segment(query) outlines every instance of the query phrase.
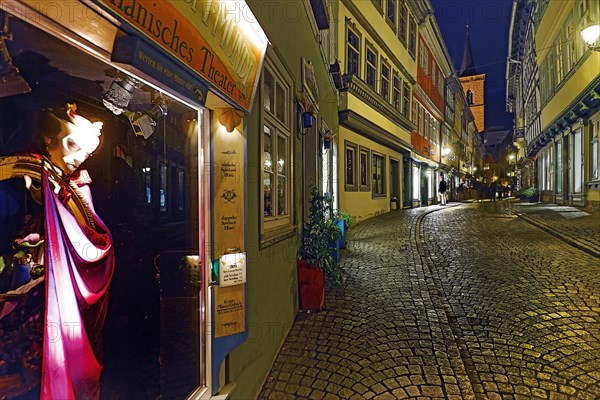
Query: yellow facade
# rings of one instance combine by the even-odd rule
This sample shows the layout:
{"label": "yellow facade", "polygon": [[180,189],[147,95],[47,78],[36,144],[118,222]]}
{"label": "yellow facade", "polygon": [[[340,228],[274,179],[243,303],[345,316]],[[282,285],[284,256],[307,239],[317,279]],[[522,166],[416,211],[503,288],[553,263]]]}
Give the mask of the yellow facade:
{"label": "yellow facade", "polygon": [[[357,73],[347,79],[348,91],[340,96],[339,107],[340,113],[346,113],[347,119],[340,117],[338,164],[339,168],[338,190],[339,208],[351,214],[359,221],[389,211],[394,207],[390,201],[394,191],[399,201],[397,206],[402,207],[402,195],[405,189],[402,167],[405,154],[410,154],[411,131],[413,126],[406,116],[392,104],[392,80],[395,75],[412,89],[416,75],[416,50],[413,58],[398,37],[397,31],[373,2],[363,1],[342,0],[338,4],[337,27],[337,56],[344,76],[348,71],[348,29],[358,36],[360,42]],[[345,179],[346,156],[345,149],[347,141],[358,149],[369,149],[368,188],[348,189]],[[373,183],[371,169],[373,152],[384,158],[384,194],[375,194],[372,189]],[[376,87],[372,88],[366,82],[366,51],[367,47],[376,54],[377,65],[376,72]],[[386,99],[381,96],[381,64],[387,65],[390,69],[390,96]],[[392,168],[396,168],[396,174],[392,178]],[[408,106],[409,110],[413,99],[409,98]],[[413,33],[418,37],[417,28]]]}

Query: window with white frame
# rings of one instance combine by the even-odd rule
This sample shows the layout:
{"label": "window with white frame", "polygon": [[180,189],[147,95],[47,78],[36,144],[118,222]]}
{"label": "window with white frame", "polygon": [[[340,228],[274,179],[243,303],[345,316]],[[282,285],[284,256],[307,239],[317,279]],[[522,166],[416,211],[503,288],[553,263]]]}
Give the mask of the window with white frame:
{"label": "window with white frame", "polygon": [[390,67],[386,63],[382,61],[381,64],[381,74],[380,93],[383,98],[387,101],[391,100],[390,99]]}
{"label": "window with white frame", "polygon": [[292,80],[279,60],[269,51],[265,61],[261,82],[262,107],[261,112],[262,131],[261,140],[262,185],[261,206],[262,210],[261,223],[261,239],[267,241],[273,240],[293,229],[292,188],[292,136],[293,122],[291,104]]}
{"label": "window with white frame", "polygon": [[556,170],[556,193],[562,193],[563,189],[563,159],[562,155],[563,151],[562,143],[562,139],[556,142],[556,162],[555,166]]}
{"label": "window with white frame", "polygon": [[365,81],[373,90],[377,91],[377,81],[378,57],[376,52],[372,48],[367,46],[366,49],[365,77]]}
{"label": "window with white frame", "polygon": [[555,63],[556,83],[559,84],[562,82],[564,76],[563,63],[563,48],[562,39],[559,34],[554,43],[554,57]]}
{"label": "window with white frame", "polygon": [[582,193],[583,171],[583,164],[582,141],[582,133],[581,128],[578,128],[572,135],[573,140],[572,155],[573,186],[573,193]]}
{"label": "window with white frame", "polygon": [[347,29],[347,44],[346,42],[347,49],[346,70],[348,74],[359,75],[360,67],[360,38],[356,32],[352,28],[348,26]]}
{"label": "window with white frame", "polygon": [[371,168],[372,176],[372,191],[373,197],[385,196],[385,156],[376,153],[372,153],[372,170]]}

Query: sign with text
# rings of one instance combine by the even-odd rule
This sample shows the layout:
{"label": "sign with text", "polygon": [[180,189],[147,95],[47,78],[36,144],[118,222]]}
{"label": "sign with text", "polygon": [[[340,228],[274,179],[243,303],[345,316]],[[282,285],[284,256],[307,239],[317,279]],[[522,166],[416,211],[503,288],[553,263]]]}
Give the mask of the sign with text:
{"label": "sign with text", "polygon": [[246,331],[245,330],[245,285],[237,285],[233,286],[225,287],[214,286],[215,293],[214,300],[214,337],[218,338]]}
{"label": "sign with text", "polygon": [[195,73],[199,75],[225,96],[244,109],[249,111],[259,78],[260,72],[268,41],[262,29],[247,4],[239,0],[93,0],[133,27],[151,41],[170,54]]}
{"label": "sign with text", "polygon": [[235,253],[231,254],[225,254],[220,258],[219,275],[219,285],[222,287],[237,285],[246,283],[246,257],[244,253]]}

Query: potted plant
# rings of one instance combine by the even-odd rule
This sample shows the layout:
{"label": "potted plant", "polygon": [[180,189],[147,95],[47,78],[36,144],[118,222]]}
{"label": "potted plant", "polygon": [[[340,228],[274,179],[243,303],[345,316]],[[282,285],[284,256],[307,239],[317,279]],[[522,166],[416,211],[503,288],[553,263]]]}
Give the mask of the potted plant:
{"label": "potted plant", "polygon": [[534,203],[539,201],[539,189],[538,189],[534,187],[531,187],[523,191],[524,196],[530,203]]}
{"label": "potted plant", "polygon": [[317,187],[312,187],[311,192],[308,220],[303,227],[298,263],[298,274],[300,297],[300,307],[304,310],[320,310],[324,302],[324,291],[325,283],[332,285],[339,283],[339,264],[333,260],[333,250],[330,246],[330,242],[336,240],[340,236],[340,231],[336,224],[326,218],[331,208],[331,201],[319,193]]}
{"label": "potted plant", "polygon": [[346,242],[345,240],[346,232],[350,227],[353,223],[353,216],[343,210],[337,210],[334,217],[337,222],[337,225],[340,230],[339,244],[339,248],[344,249],[346,246]]}

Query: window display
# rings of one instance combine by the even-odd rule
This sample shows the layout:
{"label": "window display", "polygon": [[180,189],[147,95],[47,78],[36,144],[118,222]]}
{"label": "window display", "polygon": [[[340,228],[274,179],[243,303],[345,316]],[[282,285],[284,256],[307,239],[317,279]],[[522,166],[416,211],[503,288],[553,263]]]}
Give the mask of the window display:
{"label": "window display", "polygon": [[0,397],[89,398],[183,398],[204,384],[204,345],[200,310],[204,308],[201,236],[203,226],[198,202],[202,193],[199,165],[204,113],[160,91],[137,76],[132,76],[19,19],[10,17],[8,27],[14,39],[4,43],[14,71],[30,90],[10,90],[0,86],[0,227],[0,343]]}

